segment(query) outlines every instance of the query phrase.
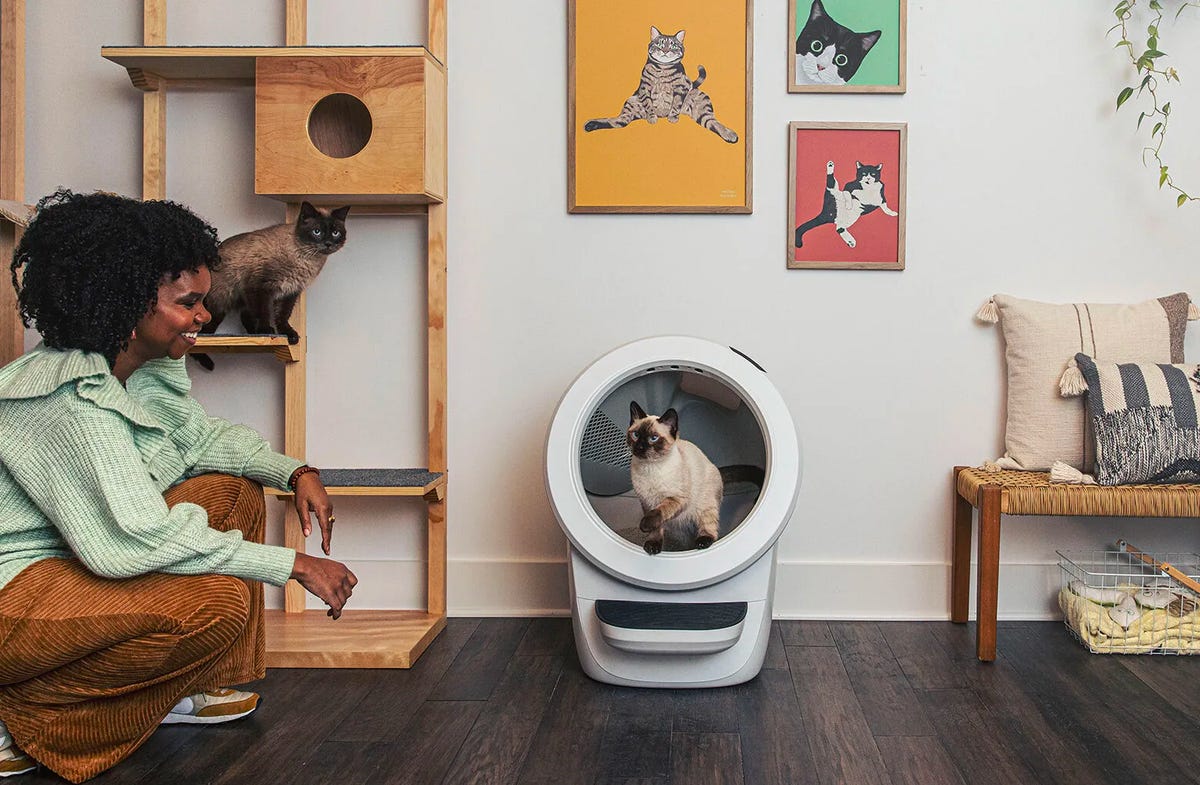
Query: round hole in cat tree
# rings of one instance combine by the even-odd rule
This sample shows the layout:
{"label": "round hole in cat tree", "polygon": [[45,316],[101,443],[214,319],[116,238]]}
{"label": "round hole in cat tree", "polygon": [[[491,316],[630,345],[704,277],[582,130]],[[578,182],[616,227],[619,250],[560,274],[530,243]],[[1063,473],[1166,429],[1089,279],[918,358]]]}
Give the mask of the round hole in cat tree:
{"label": "round hole in cat tree", "polygon": [[313,145],[322,153],[332,158],[348,158],[360,152],[370,140],[373,124],[370,112],[364,103],[354,96],[344,93],[334,93],[324,97],[313,106],[308,119],[308,134]]}

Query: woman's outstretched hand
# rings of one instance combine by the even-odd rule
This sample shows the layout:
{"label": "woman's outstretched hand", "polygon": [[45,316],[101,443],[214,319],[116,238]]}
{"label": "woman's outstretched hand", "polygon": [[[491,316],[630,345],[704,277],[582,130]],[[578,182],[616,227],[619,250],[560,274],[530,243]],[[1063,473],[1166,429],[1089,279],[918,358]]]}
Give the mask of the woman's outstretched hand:
{"label": "woman's outstretched hand", "polygon": [[357,583],[357,577],[343,564],[331,559],[316,557],[303,553],[297,552],[291,577],[299,582],[306,590],[326,603],[330,607],[326,614],[337,620],[344,606],[352,594],[353,588]]}
{"label": "woman's outstretched hand", "polygon": [[311,533],[312,527],[311,516],[315,514],[321,531],[322,539],[321,548],[326,555],[330,554],[333,525],[335,521],[332,503],[321,480],[316,472],[307,472],[296,479],[295,496],[295,504],[303,535],[307,538]]}

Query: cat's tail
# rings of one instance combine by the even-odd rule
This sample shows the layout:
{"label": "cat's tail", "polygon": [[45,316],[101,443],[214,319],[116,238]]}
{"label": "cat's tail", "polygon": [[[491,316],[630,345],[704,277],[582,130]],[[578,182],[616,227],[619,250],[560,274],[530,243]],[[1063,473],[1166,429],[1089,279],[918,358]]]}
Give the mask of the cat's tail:
{"label": "cat's tail", "polygon": [[698,78],[692,82],[692,88],[696,89],[706,80],[706,71],[703,65],[698,65]]}
{"label": "cat's tail", "polygon": [[722,480],[728,493],[730,485],[736,483],[750,483],[761,489],[765,478],[765,472],[762,468],[751,465],[731,465],[719,469]]}
{"label": "cat's tail", "polygon": [[202,353],[192,353],[188,355],[196,360],[205,370],[210,371],[214,370],[214,363],[212,359],[208,354]]}

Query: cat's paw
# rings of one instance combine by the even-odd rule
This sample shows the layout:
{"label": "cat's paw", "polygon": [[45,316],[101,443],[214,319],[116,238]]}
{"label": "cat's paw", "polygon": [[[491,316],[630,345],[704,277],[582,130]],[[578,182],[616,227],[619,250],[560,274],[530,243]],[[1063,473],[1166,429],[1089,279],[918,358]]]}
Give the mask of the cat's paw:
{"label": "cat's paw", "polygon": [[654,115],[648,115],[645,120],[650,124],[655,124],[658,118]]}
{"label": "cat's paw", "polygon": [[656,511],[643,516],[638,527],[642,532],[649,533],[655,531],[661,527],[662,521],[661,513]]}
{"label": "cat's paw", "polygon": [[591,120],[586,122],[584,126],[584,131],[589,132],[605,127],[600,121],[596,120]]}
{"label": "cat's paw", "polygon": [[292,345],[296,345],[300,339],[300,335],[295,330],[290,327],[285,327],[279,332],[286,336],[289,344]]}
{"label": "cat's paw", "polygon": [[663,542],[660,538],[656,540],[647,540],[644,544],[644,549],[647,554],[652,555],[658,555],[662,550]]}
{"label": "cat's paw", "polygon": [[698,536],[695,542],[695,547],[698,549],[705,549],[712,545],[715,540],[715,538],[709,535],[703,534]]}
{"label": "cat's paw", "polygon": [[673,123],[673,124],[678,122],[679,120],[679,114],[675,114],[668,117],[669,122]]}
{"label": "cat's paw", "polygon": [[834,174],[834,161],[828,161],[826,168],[827,174]]}

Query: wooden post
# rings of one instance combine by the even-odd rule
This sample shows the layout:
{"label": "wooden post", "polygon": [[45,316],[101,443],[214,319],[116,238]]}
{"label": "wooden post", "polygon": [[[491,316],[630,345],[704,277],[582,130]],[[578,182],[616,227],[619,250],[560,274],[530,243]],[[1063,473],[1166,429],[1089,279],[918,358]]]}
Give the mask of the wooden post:
{"label": "wooden post", "polygon": [[445,66],[447,59],[447,35],[446,0],[428,0],[428,48],[431,54]]}
{"label": "wooden post", "polygon": [[958,476],[965,467],[955,467],[952,480],[953,507],[951,585],[951,621],[964,624],[968,619],[970,576],[970,565],[973,507],[970,502],[962,497],[958,491]]}
{"label": "wooden post", "polygon": [[[295,305],[290,321],[301,337],[297,347],[298,361],[284,365],[285,424],[284,453],[304,461],[306,450],[306,383],[307,359],[306,293],[302,292]],[[289,46],[304,46],[307,35],[307,0],[286,0],[285,17],[285,43]],[[299,553],[306,553],[306,544],[294,504],[290,503],[284,517],[284,544]],[[289,580],[285,586],[284,603],[286,613],[302,613],[306,608],[306,591],[296,580]],[[287,203],[285,221],[293,224],[299,216],[299,203]]]}
{"label": "wooden post", "polygon": [[[284,364],[285,423],[284,444],[284,454],[304,461],[306,452],[306,385],[307,351],[306,294],[302,292],[296,302],[290,321],[301,337],[297,349],[298,361]],[[284,523],[284,545],[300,553],[306,553],[306,544],[294,504],[289,502]],[[296,580],[289,580],[285,586],[285,612],[290,613],[302,613],[306,607],[306,591]],[[296,203],[287,203],[285,221],[292,225],[298,218],[300,205]]]}
{"label": "wooden post", "polygon": [[285,37],[286,46],[305,46],[307,38],[307,0],[286,0]]}
{"label": "wooden post", "polygon": [[[24,202],[25,44],[25,0],[0,0],[0,199]],[[0,282],[0,364],[6,364],[21,355],[24,349],[24,328],[17,309],[16,293],[6,279]],[[0,257],[6,270],[20,236],[20,227],[0,219]]]}
{"label": "wooden post", "polygon": [[994,661],[996,654],[996,631],[998,607],[998,588],[1000,544],[1001,503],[1002,489],[996,485],[984,485],[979,492],[979,521],[980,535],[978,551],[977,610],[976,616],[977,632],[977,656],[980,661]]}
{"label": "wooden post", "polygon": [[447,558],[446,500],[444,496],[441,500],[427,499],[428,562],[427,571],[427,609],[430,614],[445,615],[447,604],[447,582],[446,578]]}
{"label": "wooden post", "polygon": [[[427,218],[428,300],[427,320],[428,360],[428,468],[435,472],[447,472],[447,346],[446,325],[447,295],[447,217],[445,202],[429,205]],[[441,499],[427,501],[427,564],[427,604],[429,613],[444,616],[447,608],[447,529],[446,522],[449,485],[447,480],[446,493]],[[447,59],[447,12],[445,0],[428,0],[428,50],[445,66]],[[441,140],[442,172],[445,166],[447,130],[443,121],[440,128]],[[445,117],[445,105],[440,116]],[[443,91],[441,101],[447,100]]]}
{"label": "wooden post", "polygon": [[[166,125],[167,93],[165,84],[159,79],[148,80],[143,95],[143,174],[142,199],[164,199],[166,195]],[[143,43],[147,46],[165,46],[167,41],[167,15],[166,0],[144,0],[143,13]]]}

